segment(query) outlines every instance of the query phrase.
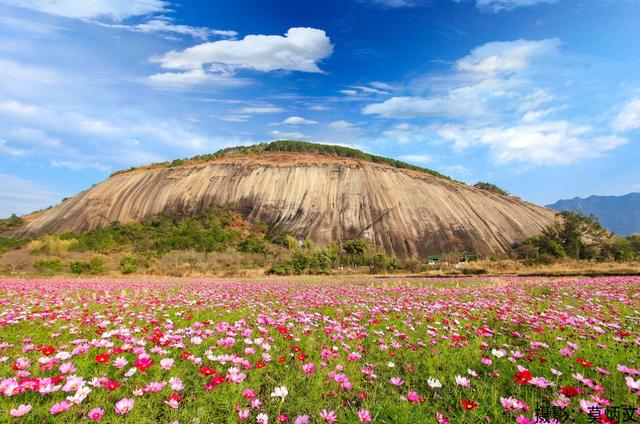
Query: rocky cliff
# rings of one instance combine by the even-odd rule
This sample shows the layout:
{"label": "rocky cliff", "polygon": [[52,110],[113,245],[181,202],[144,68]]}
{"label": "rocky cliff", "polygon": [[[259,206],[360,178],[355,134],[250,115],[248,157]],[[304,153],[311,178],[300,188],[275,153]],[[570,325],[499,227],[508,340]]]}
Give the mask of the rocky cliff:
{"label": "rocky cliff", "polygon": [[148,218],[161,213],[176,213],[196,214],[211,205],[233,205],[249,219],[281,225],[299,237],[309,238],[321,245],[357,237],[369,239],[389,253],[401,258],[421,256],[453,251],[466,251],[478,253],[503,253],[515,242],[539,232],[553,220],[554,212],[512,197],[492,193],[423,172],[367,161],[308,153],[264,152],[256,155],[221,157],[207,162],[168,167],[140,169],[120,173],[54,207],[27,217],[26,222],[13,235],[56,233],[70,231],[82,231],[106,225],[114,221],[126,222]]}

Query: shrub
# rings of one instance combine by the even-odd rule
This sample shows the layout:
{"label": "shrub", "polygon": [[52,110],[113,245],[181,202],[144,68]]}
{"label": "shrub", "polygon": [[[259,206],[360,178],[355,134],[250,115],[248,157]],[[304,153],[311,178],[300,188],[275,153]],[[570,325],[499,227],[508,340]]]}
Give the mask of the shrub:
{"label": "shrub", "polygon": [[238,244],[237,251],[244,253],[264,253],[266,249],[266,243],[264,239],[259,237],[254,234],[251,234],[243,240]]}
{"label": "shrub", "polygon": [[138,271],[138,267],[140,263],[139,259],[137,257],[129,255],[124,255],[120,260],[118,265],[118,269],[121,273],[125,274],[129,274],[134,273]]}
{"label": "shrub", "polygon": [[475,188],[483,190],[502,195],[509,195],[509,193],[494,184],[485,182],[477,182],[474,186]]}
{"label": "shrub", "polygon": [[39,272],[45,274],[54,274],[59,273],[63,271],[63,266],[59,259],[51,259],[49,260],[45,259],[41,259],[34,262],[34,268]]}
{"label": "shrub", "polygon": [[93,257],[88,261],[73,261],[69,263],[69,272],[76,274],[90,274],[94,275],[103,274],[106,270],[105,260],[103,258],[95,256],[97,257]]}
{"label": "shrub", "polygon": [[20,247],[25,243],[23,240],[19,240],[17,239],[4,237],[0,236],[0,254],[2,254],[8,251],[19,248]]}

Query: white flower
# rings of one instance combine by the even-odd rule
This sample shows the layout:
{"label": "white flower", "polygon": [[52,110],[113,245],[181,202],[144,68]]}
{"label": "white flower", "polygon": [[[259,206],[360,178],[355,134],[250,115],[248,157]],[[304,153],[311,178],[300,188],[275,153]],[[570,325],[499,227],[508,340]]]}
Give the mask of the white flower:
{"label": "white flower", "polygon": [[390,362],[387,363],[387,365],[389,368],[393,368],[395,367],[395,363],[390,361]]}
{"label": "white flower", "polygon": [[466,378],[459,375],[456,375],[455,378],[456,383],[461,386],[465,387],[469,387],[470,385],[470,380]]}
{"label": "white flower", "polygon": [[502,349],[492,349],[492,353],[495,357],[500,358],[504,357],[506,355],[506,351]]}
{"label": "white flower", "polygon": [[267,424],[268,422],[268,417],[266,414],[262,413],[260,413],[256,418],[257,423],[262,424]]}
{"label": "white flower", "polygon": [[430,388],[441,388],[442,386],[441,382],[438,379],[434,378],[428,378],[427,382]]}
{"label": "white flower", "polygon": [[288,390],[285,386],[281,386],[275,388],[271,394],[271,398],[280,397],[283,402],[285,398],[288,394]]}

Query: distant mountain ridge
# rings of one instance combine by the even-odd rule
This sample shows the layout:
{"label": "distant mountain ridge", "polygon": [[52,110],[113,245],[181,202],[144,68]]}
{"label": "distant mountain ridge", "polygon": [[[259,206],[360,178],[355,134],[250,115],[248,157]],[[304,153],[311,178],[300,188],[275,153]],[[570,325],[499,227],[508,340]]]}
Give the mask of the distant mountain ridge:
{"label": "distant mountain ridge", "polygon": [[588,215],[595,215],[600,221],[605,228],[619,235],[626,236],[636,233],[640,233],[640,193],[633,192],[622,196],[601,196],[593,195],[586,198],[576,197],[572,199],[568,199],[560,200],[546,207],[559,211],[578,211]]}

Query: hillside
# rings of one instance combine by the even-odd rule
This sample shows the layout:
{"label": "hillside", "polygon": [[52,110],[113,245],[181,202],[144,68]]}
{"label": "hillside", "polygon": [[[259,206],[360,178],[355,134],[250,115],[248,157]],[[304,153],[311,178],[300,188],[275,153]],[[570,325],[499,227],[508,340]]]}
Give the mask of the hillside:
{"label": "hillside", "polygon": [[577,211],[589,215],[595,215],[605,228],[617,234],[625,236],[640,232],[640,193],[631,193],[621,196],[590,196],[586,198],[582,198],[576,197],[572,199],[560,200],[546,207],[559,211]]}
{"label": "hillside", "polygon": [[[513,197],[471,187],[425,170],[402,166],[392,160],[383,161],[307,150],[301,152],[261,150],[216,154],[204,159],[188,160],[122,172],[50,209],[27,216],[23,225],[9,232],[13,235],[78,232],[105,226],[115,221],[127,222],[144,220],[161,213],[197,215],[212,205],[232,206],[250,221],[259,221],[281,226],[299,238],[309,238],[321,245],[358,238],[368,239],[391,255],[401,258],[418,257],[445,252],[462,251],[487,254],[507,252],[515,242],[538,233],[553,220],[554,212]],[[280,149],[304,144],[316,146],[310,143],[280,144]]]}

